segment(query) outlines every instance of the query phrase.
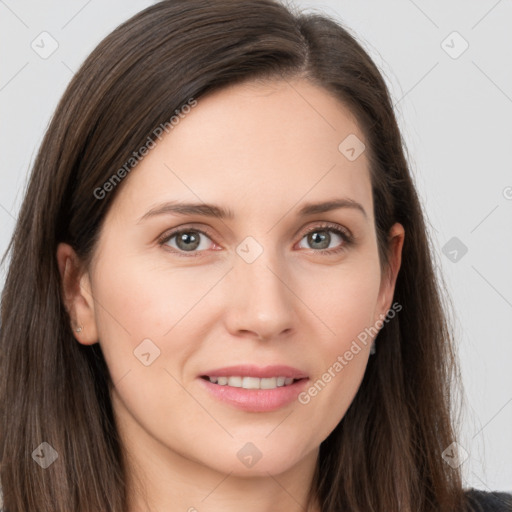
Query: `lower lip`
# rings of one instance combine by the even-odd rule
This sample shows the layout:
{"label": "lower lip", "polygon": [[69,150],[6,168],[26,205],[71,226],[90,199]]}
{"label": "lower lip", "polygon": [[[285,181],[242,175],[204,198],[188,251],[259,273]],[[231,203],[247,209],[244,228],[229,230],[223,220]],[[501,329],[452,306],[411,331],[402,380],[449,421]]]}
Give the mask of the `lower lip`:
{"label": "lower lip", "polygon": [[206,390],[211,393],[214,397],[239,409],[249,412],[268,412],[280,409],[297,399],[298,394],[302,391],[309,379],[305,378],[297,381],[287,386],[278,387],[274,389],[248,389],[215,384],[203,378],[199,378]]}

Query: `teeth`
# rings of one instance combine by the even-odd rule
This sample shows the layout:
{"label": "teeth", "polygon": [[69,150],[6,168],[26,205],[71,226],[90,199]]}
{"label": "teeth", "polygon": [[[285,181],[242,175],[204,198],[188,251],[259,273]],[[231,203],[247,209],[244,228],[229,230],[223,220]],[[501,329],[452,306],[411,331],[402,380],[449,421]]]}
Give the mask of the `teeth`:
{"label": "teeth", "polygon": [[259,378],[244,376],[231,376],[229,377],[208,377],[210,382],[220,385],[228,385],[232,387],[240,387],[246,389],[274,389],[278,387],[288,386],[293,383],[294,379],[292,378],[286,378],[282,376],[266,378]]}
{"label": "teeth", "polygon": [[229,377],[227,383],[229,386],[234,387],[242,387],[242,377],[236,376],[232,377]]}
{"label": "teeth", "polygon": [[261,379],[252,377],[243,377],[242,382],[242,387],[246,389],[260,389],[260,385]]}
{"label": "teeth", "polygon": [[277,380],[276,376],[271,378],[261,378],[260,383],[260,389],[273,389],[277,387]]}

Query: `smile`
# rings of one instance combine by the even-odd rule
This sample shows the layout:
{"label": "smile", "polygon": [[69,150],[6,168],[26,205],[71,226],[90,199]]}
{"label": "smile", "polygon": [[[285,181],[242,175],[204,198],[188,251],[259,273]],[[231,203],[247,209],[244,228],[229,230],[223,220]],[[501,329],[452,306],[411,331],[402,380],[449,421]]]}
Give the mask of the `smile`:
{"label": "smile", "polygon": [[230,377],[222,376],[217,377],[215,376],[204,376],[203,378],[208,380],[212,383],[222,386],[227,386],[248,389],[273,389],[280,387],[288,386],[298,379],[289,378],[282,376],[263,378],[252,377],[248,376],[228,376]]}
{"label": "smile", "polygon": [[257,412],[261,413],[274,411],[290,405],[295,402],[298,395],[306,387],[309,380],[308,374],[303,370],[285,365],[259,366],[243,364],[221,368],[210,369],[199,375],[199,382],[208,395],[217,401],[246,412]]}

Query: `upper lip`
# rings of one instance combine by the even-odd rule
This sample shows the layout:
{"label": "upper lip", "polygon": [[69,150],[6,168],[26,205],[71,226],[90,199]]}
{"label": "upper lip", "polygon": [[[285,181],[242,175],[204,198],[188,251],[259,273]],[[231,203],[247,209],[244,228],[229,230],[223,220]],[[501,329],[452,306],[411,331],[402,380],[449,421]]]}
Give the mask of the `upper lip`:
{"label": "upper lip", "polygon": [[201,374],[201,376],[209,377],[218,376],[223,376],[227,377],[232,376],[245,376],[259,378],[283,377],[297,379],[308,378],[307,374],[299,369],[284,365],[274,365],[261,367],[253,365],[246,365],[244,364],[209,370]]}

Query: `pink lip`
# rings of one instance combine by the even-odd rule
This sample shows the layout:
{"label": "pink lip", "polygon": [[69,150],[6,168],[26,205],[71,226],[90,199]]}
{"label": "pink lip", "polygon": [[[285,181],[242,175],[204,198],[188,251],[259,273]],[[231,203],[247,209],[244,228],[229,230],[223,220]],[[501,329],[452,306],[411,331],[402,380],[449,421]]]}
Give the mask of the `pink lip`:
{"label": "pink lip", "polygon": [[268,390],[269,389],[261,390],[237,388],[226,385],[220,385],[212,383],[208,380],[199,378],[202,386],[216,398],[229,404],[239,409],[249,412],[270,412],[281,408],[296,400],[298,395],[304,388],[309,379],[304,379],[297,381],[290,385]]}
{"label": "pink lip", "polygon": [[282,376],[288,378],[300,379],[309,377],[306,373],[293,367],[282,365],[275,365],[263,367],[259,367],[252,365],[236,365],[217,369],[209,370],[201,374],[201,376],[215,377],[222,376],[245,376],[261,378],[266,378]]}
{"label": "pink lip", "polygon": [[215,384],[204,378],[198,378],[202,386],[217,399],[246,412],[270,412],[281,408],[296,400],[298,395],[304,388],[309,380],[308,375],[297,369],[287,366],[275,366],[259,367],[248,365],[240,365],[212,370],[205,373],[201,377],[209,376],[213,377],[224,376],[245,376],[263,378],[275,377],[280,376],[289,378],[300,379],[290,385],[268,390],[247,389]]}

